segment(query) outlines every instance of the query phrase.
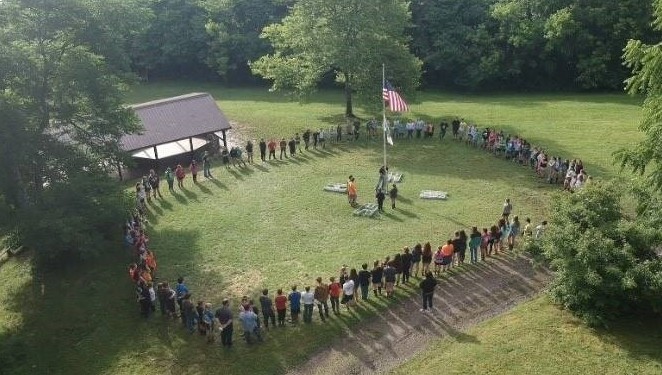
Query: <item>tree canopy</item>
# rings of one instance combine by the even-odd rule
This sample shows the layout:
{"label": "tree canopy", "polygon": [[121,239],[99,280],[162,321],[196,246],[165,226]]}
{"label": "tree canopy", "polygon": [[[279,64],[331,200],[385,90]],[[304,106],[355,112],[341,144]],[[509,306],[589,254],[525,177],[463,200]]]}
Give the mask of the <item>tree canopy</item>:
{"label": "tree canopy", "polygon": [[[623,167],[630,167],[636,172],[643,174],[648,172],[647,176],[650,182],[658,191],[662,191],[662,43],[647,44],[640,40],[630,40],[625,49],[624,57],[625,65],[632,70],[632,76],[626,81],[628,93],[645,95],[645,100],[643,105],[644,113],[640,128],[644,135],[644,139],[638,144],[620,151],[616,155]],[[662,31],[662,1],[655,0],[655,29]],[[652,166],[652,170],[647,170],[648,166]]]}
{"label": "tree canopy", "polygon": [[292,8],[282,22],[265,27],[262,36],[270,41],[274,49],[274,53],[262,57],[251,65],[255,73],[273,81],[273,89],[291,89],[299,93],[304,93],[315,88],[325,74],[332,73],[336,80],[344,85],[346,100],[346,116],[353,116],[352,95],[354,91],[362,95],[371,95],[376,98],[381,91],[381,68],[383,63],[388,63],[389,78],[406,92],[418,86],[421,62],[409,52],[405,30],[410,24],[410,15],[407,2],[398,0],[389,1],[371,0],[299,0]]}

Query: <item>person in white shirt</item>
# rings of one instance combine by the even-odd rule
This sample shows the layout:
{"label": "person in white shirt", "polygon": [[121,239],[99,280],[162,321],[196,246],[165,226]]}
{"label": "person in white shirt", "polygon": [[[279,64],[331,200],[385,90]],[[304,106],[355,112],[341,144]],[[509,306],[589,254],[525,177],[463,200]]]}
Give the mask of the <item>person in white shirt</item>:
{"label": "person in white shirt", "polygon": [[355,284],[353,280],[351,279],[347,279],[345,283],[344,283],[342,287],[343,291],[343,296],[341,302],[341,303],[346,305],[348,308],[353,304],[354,298]]}
{"label": "person in white shirt", "polygon": [[314,293],[311,292],[309,286],[305,286],[305,292],[301,295],[302,302],[304,306],[303,317],[303,323],[311,323],[312,319],[314,303],[315,299],[314,298]]}
{"label": "person in white shirt", "polygon": [[535,231],[535,237],[533,237],[537,240],[541,239],[545,232],[547,225],[547,221],[543,221],[540,225],[536,226]]}

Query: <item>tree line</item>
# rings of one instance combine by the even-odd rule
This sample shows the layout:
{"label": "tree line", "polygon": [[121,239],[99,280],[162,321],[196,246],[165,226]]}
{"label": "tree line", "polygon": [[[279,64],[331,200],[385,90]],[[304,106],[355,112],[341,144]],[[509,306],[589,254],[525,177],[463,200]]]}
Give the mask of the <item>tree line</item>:
{"label": "tree line", "polygon": [[[621,90],[628,73],[621,60],[623,49],[630,38],[650,42],[660,35],[652,28],[653,14],[651,2],[635,0],[440,0],[386,1],[370,7],[348,0],[334,0],[306,7],[316,11],[305,21],[315,23],[317,32],[336,31],[352,23],[365,30],[365,26],[393,29],[404,28],[404,32],[400,37],[411,52],[422,61],[422,83],[424,87],[479,90],[489,89],[582,90]],[[142,2],[128,0],[119,2],[131,10],[136,19],[133,41],[126,52],[134,71],[146,79],[179,77],[212,78],[231,83],[252,83],[257,80],[248,64],[274,51],[273,29],[265,27],[283,22],[299,4],[316,3],[308,0],[155,0]],[[384,55],[393,52],[359,49],[355,64],[381,64]],[[324,39],[315,51],[333,48],[332,41]],[[406,6],[405,17],[389,8]],[[352,40],[343,40],[348,48],[352,47]],[[364,38],[363,33],[354,33],[355,38]],[[398,48],[381,44],[385,48]]]}

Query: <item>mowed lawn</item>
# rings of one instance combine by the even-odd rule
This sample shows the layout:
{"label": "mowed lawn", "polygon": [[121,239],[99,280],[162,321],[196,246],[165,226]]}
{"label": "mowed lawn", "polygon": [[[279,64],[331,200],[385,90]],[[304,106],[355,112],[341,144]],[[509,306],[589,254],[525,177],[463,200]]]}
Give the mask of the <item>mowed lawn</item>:
{"label": "mowed lawn", "polygon": [[[312,285],[315,277],[336,275],[341,264],[355,266],[393,254],[404,246],[428,240],[437,245],[456,230],[493,224],[505,196],[513,200],[516,213],[540,222],[555,189],[534,178],[530,170],[457,143],[434,140],[400,141],[388,149],[390,166],[405,175],[397,211],[389,209],[379,220],[353,217],[344,195],[322,192],[322,187],[329,182],[345,182],[349,173],[357,177],[360,202],[374,202],[374,188],[382,158],[380,141],[346,142],[290,159],[241,169],[213,168],[216,179],[194,186],[188,178],[186,190],[166,195],[151,206],[149,236],[159,260],[158,278],[171,281],[184,275],[195,298],[217,304],[224,297],[254,296],[262,288]],[[7,358],[8,351],[17,354],[11,373],[90,374],[189,374],[212,373],[280,373],[297,364],[360,319],[365,319],[384,302],[371,304],[356,315],[346,315],[325,325],[316,323],[309,327],[290,327],[269,333],[264,344],[247,349],[236,334],[237,345],[231,353],[184,333],[179,324],[156,317],[148,322],[140,320],[125,266],[133,259],[118,245],[107,250],[100,262],[54,275],[33,275],[24,258],[12,259],[0,267],[0,280],[7,290],[0,298],[0,358]],[[502,126],[546,145],[556,153],[581,158],[600,175],[611,176],[618,170],[609,163],[613,151],[637,139],[636,122],[639,116],[638,101],[621,95],[460,97],[423,93],[412,114],[431,117],[461,115],[482,125]],[[321,92],[302,105],[262,89],[226,89],[210,85],[186,84],[160,84],[135,87],[128,100],[133,103],[196,91],[210,91],[244,137],[287,137],[306,128],[328,127],[342,120],[340,92]],[[417,198],[422,189],[447,190],[449,201],[424,201]],[[604,137],[582,136],[583,131],[593,134],[598,125]]]}
{"label": "mowed lawn", "polygon": [[411,374],[556,374],[560,375],[573,374],[586,375],[590,374],[613,375],[632,374],[653,375],[662,373],[662,351],[659,346],[662,341],[662,327],[659,322],[634,320],[615,324],[608,330],[592,330],[568,312],[558,309],[544,296],[517,306],[511,311],[480,324],[454,339],[443,339],[422,354],[417,356],[391,373],[400,375]]}

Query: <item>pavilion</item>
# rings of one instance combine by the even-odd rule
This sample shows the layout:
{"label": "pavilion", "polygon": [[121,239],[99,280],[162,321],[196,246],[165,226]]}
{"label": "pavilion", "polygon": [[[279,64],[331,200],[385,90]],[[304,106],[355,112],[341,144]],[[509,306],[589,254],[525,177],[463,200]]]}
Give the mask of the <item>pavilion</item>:
{"label": "pavilion", "polygon": [[196,150],[209,145],[215,149],[221,145],[227,148],[227,132],[232,126],[217,105],[213,97],[208,93],[192,93],[183,95],[129,106],[134,110],[142,125],[143,132],[122,136],[121,145],[123,150],[131,154],[132,158],[151,160],[157,162],[162,159],[188,153],[192,156]]}

